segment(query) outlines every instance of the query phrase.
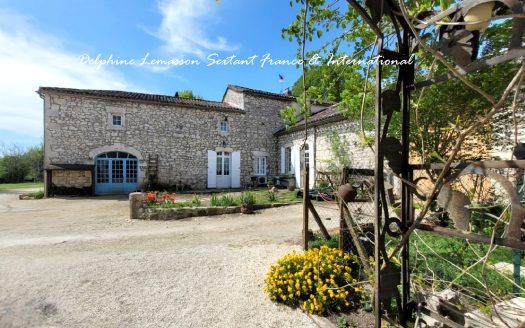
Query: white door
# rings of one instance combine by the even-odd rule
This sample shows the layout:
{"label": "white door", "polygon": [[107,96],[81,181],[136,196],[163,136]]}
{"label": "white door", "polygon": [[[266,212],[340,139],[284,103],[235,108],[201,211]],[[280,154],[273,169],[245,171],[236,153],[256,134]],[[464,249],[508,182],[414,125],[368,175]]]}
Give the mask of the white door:
{"label": "white door", "polygon": [[227,152],[217,152],[216,163],[216,188],[231,188],[231,153]]}

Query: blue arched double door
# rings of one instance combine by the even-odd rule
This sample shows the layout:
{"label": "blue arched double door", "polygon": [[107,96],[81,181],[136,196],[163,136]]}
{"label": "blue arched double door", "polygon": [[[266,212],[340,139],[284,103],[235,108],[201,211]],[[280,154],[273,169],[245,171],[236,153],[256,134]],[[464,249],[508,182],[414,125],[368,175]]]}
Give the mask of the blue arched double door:
{"label": "blue arched double door", "polygon": [[136,157],[128,153],[115,151],[102,154],[96,157],[95,164],[95,193],[99,195],[118,194],[123,194],[133,192],[138,190],[138,161]]}

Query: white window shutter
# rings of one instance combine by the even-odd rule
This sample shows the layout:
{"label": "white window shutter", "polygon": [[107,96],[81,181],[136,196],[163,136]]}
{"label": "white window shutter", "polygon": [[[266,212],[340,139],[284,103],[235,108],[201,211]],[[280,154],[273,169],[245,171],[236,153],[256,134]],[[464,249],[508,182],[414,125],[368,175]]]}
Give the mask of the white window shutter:
{"label": "white window shutter", "polygon": [[281,147],[280,152],[280,172],[281,174],[285,174],[286,173],[285,170],[285,148],[283,147]]}
{"label": "white window shutter", "polygon": [[208,188],[216,188],[216,177],[217,155],[215,151],[209,150],[208,151]]}
{"label": "white window shutter", "polygon": [[240,180],[240,168],[241,164],[240,157],[240,151],[236,151],[232,153],[232,166],[231,170],[232,188],[239,188],[241,187]]}
{"label": "white window shutter", "polygon": [[301,187],[301,177],[300,156],[300,146],[298,145],[294,145],[292,149],[292,155],[293,161],[292,159],[293,166],[293,170],[295,177],[296,183],[296,187],[299,188]]}
{"label": "white window shutter", "polygon": [[314,145],[313,141],[308,143],[309,155],[309,187],[313,189],[315,182],[315,174],[316,174],[314,158],[315,152]]}

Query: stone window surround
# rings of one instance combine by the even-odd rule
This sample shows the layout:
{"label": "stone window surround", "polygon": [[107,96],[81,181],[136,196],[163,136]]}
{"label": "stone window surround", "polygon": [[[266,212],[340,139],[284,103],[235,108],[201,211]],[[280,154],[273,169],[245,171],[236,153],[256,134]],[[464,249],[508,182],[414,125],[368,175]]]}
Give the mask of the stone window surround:
{"label": "stone window surround", "polygon": [[[268,174],[269,152],[265,151],[252,151],[253,172],[253,176],[264,176],[268,175]],[[257,174],[256,171],[256,167],[258,158],[262,158],[260,157],[265,157],[266,159],[266,165],[265,174]]]}
{"label": "stone window surround", "polygon": [[[125,130],[126,126],[125,113],[125,109],[112,107],[114,108],[107,108],[108,118],[107,116],[108,125],[108,129],[111,130]],[[121,125],[113,125],[113,116],[120,116],[121,118]]]}
{"label": "stone window surround", "polygon": [[[220,119],[217,124],[217,129],[220,135],[222,136],[226,136],[230,134],[231,130],[230,118],[228,116],[224,116],[224,118]],[[226,123],[226,127],[227,127],[226,131],[224,130],[223,129],[224,124],[223,126],[224,121]]]}
{"label": "stone window surround", "polygon": [[[94,161],[95,158],[101,154],[116,151],[128,153],[136,157],[139,161],[143,161],[143,157],[142,155],[137,149],[123,145],[119,144],[115,144],[92,149],[89,153],[89,158]],[[89,164],[94,164],[94,162],[93,162]]]}

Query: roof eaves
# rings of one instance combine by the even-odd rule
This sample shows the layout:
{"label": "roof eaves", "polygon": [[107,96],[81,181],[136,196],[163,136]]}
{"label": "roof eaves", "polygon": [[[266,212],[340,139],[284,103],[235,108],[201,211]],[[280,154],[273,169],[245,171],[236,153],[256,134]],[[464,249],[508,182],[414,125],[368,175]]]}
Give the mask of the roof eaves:
{"label": "roof eaves", "polygon": [[[127,92],[107,90],[71,89],[67,88],[40,87],[37,93],[42,97],[47,92],[60,93],[70,95],[80,95],[93,98],[102,98],[120,101],[129,101],[170,106],[176,106],[188,108],[193,108],[209,110],[217,110],[229,112],[245,113],[243,110],[222,102],[218,102],[199,100],[176,99],[173,97],[162,95],[145,94],[141,93]],[[126,94],[138,96],[136,97],[132,97],[126,96]],[[107,94],[115,91],[115,94]],[[137,98],[139,95],[144,99]]]}
{"label": "roof eaves", "polygon": [[234,85],[228,85],[227,90],[230,89],[235,91],[238,92],[256,95],[264,97],[269,98],[280,100],[290,101],[294,101],[297,99],[293,96],[289,96],[281,94],[269,92],[261,90],[253,89],[245,87]]}
{"label": "roof eaves", "polygon": [[[338,113],[337,114],[311,122],[308,124],[308,128],[319,126],[326,124],[342,121],[346,119],[342,114]],[[300,122],[287,129],[282,129],[274,133],[274,136],[280,136],[289,134],[298,131],[304,130],[304,123]]]}

